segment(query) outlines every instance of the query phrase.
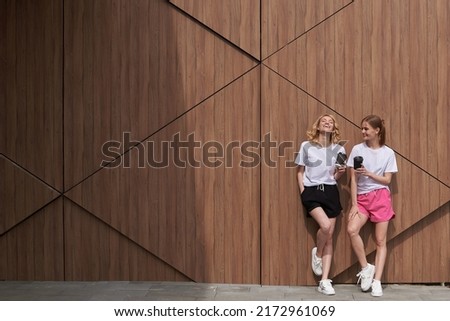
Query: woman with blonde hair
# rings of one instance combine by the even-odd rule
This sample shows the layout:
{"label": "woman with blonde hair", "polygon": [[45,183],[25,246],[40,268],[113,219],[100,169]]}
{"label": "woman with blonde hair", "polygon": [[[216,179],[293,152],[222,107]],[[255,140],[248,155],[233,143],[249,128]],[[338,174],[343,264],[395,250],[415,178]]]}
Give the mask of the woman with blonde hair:
{"label": "woman with blonde hair", "polygon": [[333,252],[333,234],[337,217],[342,211],[337,185],[337,181],[344,173],[346,169],[345,163],[338,160],[345,160],[345,149],[339,144],[340,136],[338,124],[332,115],[324,114],[317,119],[307,133],[308,140],[302,142],[295,162],[298,166],[297,177],[301,200],[306,210],[308,217],[312,217],[320,225],[316,235],[316,245],[311,252],[311,264],[314,274],[321,277],[318,288],[319,292],[328,295],[334,295],[335,291],[329,278]]}

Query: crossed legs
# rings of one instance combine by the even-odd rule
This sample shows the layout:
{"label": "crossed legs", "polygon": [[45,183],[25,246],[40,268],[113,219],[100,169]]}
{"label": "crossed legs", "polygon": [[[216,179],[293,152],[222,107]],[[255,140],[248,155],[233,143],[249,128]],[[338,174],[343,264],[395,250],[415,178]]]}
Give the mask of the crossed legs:
{"label": "crossed legs", "polygon": [[315,220],[319,224],[319,228],[316,235],[317,256],[322,259],[322,280],[327,279],[330,271],[332,261],[333,251],[333,235],[335,227],[336,218],[329,218],[321,207],[316,207],[309,213]]}

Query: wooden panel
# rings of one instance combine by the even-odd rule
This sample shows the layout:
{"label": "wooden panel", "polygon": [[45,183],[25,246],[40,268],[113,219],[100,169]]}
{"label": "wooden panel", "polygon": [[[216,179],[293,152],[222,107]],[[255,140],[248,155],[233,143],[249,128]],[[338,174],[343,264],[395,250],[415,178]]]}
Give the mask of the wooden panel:
{"label": "wooden panel", "polygon": [[11,162],[0,154],[0,235],[2,235],[7,231],[59,196],[59,193],[32,175]]}
{"label": "wooden panel", "polygon": [[[0,33],[2,41],[0,41],[0,119],[6,118],[6,85],[7,81],[6,77],[7,65],[6,63],[7,59],[7,45],[5,40],[7,37],[6,33],[7,27],[7,14],[6,16],[7,0],[0,0]],[[4,125],[2,120],[0,120],[0,153],[4,153],[5,148],[6,144],[6,136],[4,130]]]}
{"label": "wooden panel", "polygon": [[260,0],[230,0],[226,1],[216,0],[198,0],[194,1],[186,0],[170,0],[170,2],[213,30],[257,59],[260,59]]}
{"label": "wooden panel", "polygon": [[[270,133],[272,141],[278,146],[294,146],[288,150],[272,148],[271,159],[275,161],[273,166],[268,166],[266,162],[262,169],[261,185],[262,191],[262,283],[267,284],[315,284],[316,282],[309,268],[310,250],[314,245],[317,226],[314,221],[305,218],[304,210],[299,199],[295,167],[285,166],[293,161],[301,143],[306,137],[305,133],[318,116],[324,113],[336,114],[324,105],[267,68],[263,68],[262,93],[262,136]],[[390,224],[388,235],[389,240],[394,238],[443,205],[450,196],[450,189],[446,187],[399,155],[396,156],[400,172],[394,176],[392,187],[393,203],[398,217]],[[353,265],[357,258],[351,253],[351,245],[346,232],[346,222],[342,216],[336,226],[335,244],[336,252],[331,275],[337,275]],[[352,146],[361,141],[360,129],[340,116],[336,115],[342,134],[342,139],[349,142],[343,147],[350,153]],[[341,201],[345,212],[349,210],[350,202],[349,178],[345,175],[340,181]],[[365,241],[367,254],[375,250],[371,224],[367,224],[362,231],[362,236]],[[421,202],[405,201],[410,199],[410,195],[421,195]],[[446,195],[440,199],[440,193]],[[444,228],[440,233],[446,233]]]}
{"label": "wooden panel", "polygon": [[[420,283],[427,282],[448,282],[450,279],[450,253],[448,245],[450,242],[449,232],[450,222],[450,203],[449,203],[428,216],[416,226],[413,230],[412,240],[404,240],[394,253],[398,252],[402,253],[403,249],[411,245],[412,251],[412,256],[404,264],[411,264],[412,274],[410,278],[406,276],[402,278],[400,267],[397,267],[397,272],[394,279],[406,282]],[[422,264],[417,264],[417,262],[422,262]]]}
{"label": "wooden panel", "polygon": [[[143,144],[123,156],[115,168],[105,168],[86,180],[65,195],[132,240],[193,280],[200,282],[259,283],[259,164],[246,168],[239,163],[249,161],[247,156],[240,152],[244,142],[259,142],[259,68],[240,78],[151,137]],[[258,154],[258,146],[248,151]],[[157,165],[165,159],[167,163]],[[207,148],[199,148],[205,144]]]}
{"label": "wooden panel", "polygon": [[105,0],[65,1],[64,11],[65,23],[65,65],[64,74],[65,94],[64,98],[65,116],[64,130],[65,138],[65,187],[70,188],[99,168],[102,160],[101,146],[108,141],[121,141],[124,133],[130,133],[134,144],[148,137],[255,65],[254,61],[181,13],[165,0],[123,0],[119,1]]}
{"label": "wooden panel", "polygon": [[56,189],[62,190],[62,46],[62,21],[61,8],[62,2],[58,0],[46,0],[40,1],[24,0],[12,1],[0,0],[1,20],[0,79],[0,152]]}
{"label": "wooden panel", "polygon": [[33,280],[40,281],[49,280],[60,281],[64,280],[63,223],[63,207],[61,198],[59,198],[41,210],[21,224],[0,237],[0,280]]}
{"label": "wooden panel", "polygon": [[441,161],[448,158],[449,142],[444,128],[449,121],[448,102],[448,56],[449,36],[448,1],[436,0],[430,2],[399,0],[395,1],[356,1],[273,56],[265,62],[269,67],[278,72],[312,95],[356,124],[366,115],[372,113],[380,114],[385,120],[387,127],[391,129],[387,139],[395,150],[448,186],[450,186],[448,162]]}
{"label": "wooden panel", "polygon": [[338,12],[353,1],[349,0],[279,0],[275,1],[267,0],[262,0],[261,6],[262,26],[262,58],[264,59],[286,45],[293,40]]}
{"label": "wooden panel", "polygon": [[[439,179],[450,186],[450,167],[447,161],[450,157],[450,140],[445,133],[450,123],[450,102],[448,92],[450,85],[450,68],[448,62],[450,59],[450,36],[448,31],[450,30],[450,3],[447,1],[436,1],[429,4],[429,12],[430,16],[427,21],[429,26],[428,32],[429,47],[433,48],[428,70],[429,79],[429,105],[436,107],[436,116],[430,118],[431,125],[430,127],[436,135],[436,149],[432,148],[433,154],[438,160],[437,165],[437,169],[433,168],[433,172],[437,171]],[[447,71],[444,70],[447,63]],[[436,164],[434,161],[430,164]],[[449,267],[450,262],[447,262]]]}
{"label": "wooden panel", "polygon": [[65,281],[129,280],[164,281],[191,281],[186,277],[144,249],[87,212],[69,200],[65,200],[64,204],[65,214],[64,226],[65,262]]}

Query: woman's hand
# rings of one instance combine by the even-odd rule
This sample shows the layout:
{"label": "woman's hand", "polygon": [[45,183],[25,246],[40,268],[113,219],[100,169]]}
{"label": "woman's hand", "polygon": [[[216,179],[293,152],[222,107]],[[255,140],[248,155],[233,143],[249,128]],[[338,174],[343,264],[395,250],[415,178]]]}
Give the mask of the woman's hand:
{"label": "woman's hand", "polygon": [[350,210],[348,216],[348,221],[350,221],[355,218],[354,217],[358,215],[359,212],[358,207],[357,205],[353,205]]}
{"label": "woman's hand", "polygon": [[368,171],[364,166],[361,167],[355,170],[355,173],[358,175],[363,175],[367,177],[372,177],[373,175],[373,173]]}
{"label": "woman's hand", "polygon": [[338,180],[346,171],[346,167],[347,169],[346,165],[336,165],[335,167],[335,171],[334,176],[335,180]]}

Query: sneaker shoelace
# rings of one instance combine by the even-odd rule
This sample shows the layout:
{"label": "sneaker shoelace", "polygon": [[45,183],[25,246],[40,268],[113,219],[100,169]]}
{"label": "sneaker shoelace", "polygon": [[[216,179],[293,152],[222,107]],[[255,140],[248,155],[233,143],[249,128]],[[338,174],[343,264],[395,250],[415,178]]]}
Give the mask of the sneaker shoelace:
{"label": "sneaker shoelace", "polygon": [[315,268],[319,268],[321,265],[321,258],[315,257],[314,260],[314,266]]}
{"label": "sneaker shoelace", "polygon": [[332,286],[332,280],[328,280],[330,279],[326,280],[322,280],[321,283],[323,288],[325,288],[331,286]]}
{"label": "sneaker shoelace", "polygon": [[366,277],[366,275],[362,272],[364,271],[360,271],[356,276],[358,277],[357,284],[358,285],[360,283],[361,279],[365,279]]}

